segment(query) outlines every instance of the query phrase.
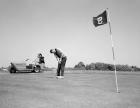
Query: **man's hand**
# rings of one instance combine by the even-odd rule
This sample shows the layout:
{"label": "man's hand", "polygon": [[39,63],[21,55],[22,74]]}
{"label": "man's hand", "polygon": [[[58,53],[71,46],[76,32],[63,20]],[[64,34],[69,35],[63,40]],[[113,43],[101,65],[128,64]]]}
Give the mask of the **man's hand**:
{"label": "man's hand", "polygon": [[59,65],[61,63],[61,59],[59,59],[58,61]]}
{"label": "man's hand", "polygon": [[59,64],[61,63],[61,59],[57,57],[56,58]]}

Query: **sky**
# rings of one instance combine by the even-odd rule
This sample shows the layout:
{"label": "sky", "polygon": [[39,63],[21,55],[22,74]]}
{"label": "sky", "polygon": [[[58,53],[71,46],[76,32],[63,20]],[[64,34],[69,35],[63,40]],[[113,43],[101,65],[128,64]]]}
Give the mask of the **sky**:
{"label": "sky", "polygon": [[110,15],[112,33],[115,53],[116,64],[123,64],[132,65],[140,67],[140,61],[139,57],[140,53],[140,21],[139,23],[140,15],[140,1],[138,0],[0,0],[0,62],[0,66],[8,66],[12,62],[21,62],[28,58],[34,60],[38,53],[42,53],[45,58],[46,66],[49,67],[57,67],[57,62],[54,56],[49,53],[49,49],[58,48],[67,56],[67,60],[66,67],[72,67],[81,61],[87,64],[98,62],[108,63],[113,64],[113,60],[112,53],[109,26],[108,24],[103,25],[95,28],[92,21],[92,18],[100,14],[107,8],[109,9]]}

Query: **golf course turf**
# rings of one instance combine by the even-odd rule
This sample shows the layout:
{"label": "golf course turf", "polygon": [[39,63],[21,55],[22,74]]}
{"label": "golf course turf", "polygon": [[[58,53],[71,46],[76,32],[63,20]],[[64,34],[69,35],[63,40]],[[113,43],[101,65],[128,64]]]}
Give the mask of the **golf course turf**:
{"label": "golf course turf", "polygon": [[55,71],[49,71],[41,73],[21,73],[11,74],[7,72],[0,72],[0,108],[139,108],[140,106],[140,72],[117,72],[118,78],[118,84],[120,92],[121,93],[116,93],[115,79],[114,72],[100,71],[80,71],[76,70],[78,71],[66,71],[65,74],[65,78],[63,79],[57,79],[55,76]]}

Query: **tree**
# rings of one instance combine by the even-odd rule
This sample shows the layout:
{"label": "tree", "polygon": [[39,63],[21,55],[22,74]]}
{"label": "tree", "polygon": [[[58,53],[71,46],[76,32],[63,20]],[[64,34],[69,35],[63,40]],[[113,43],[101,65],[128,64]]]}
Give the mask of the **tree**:
{"label": "tree", "polygon": [[74,66],[74,68],[79,69],[85,69],[85,64],[83,62],[79,62],[78,64]]}
{"label": "tree", "polygon": [[98,70],[108,70],[108,65],[104,63],[97,62],[95,65],[97,71]]}
{"label": "tree", "polygon": [[119,71],[132,71],[132,70],[131,66],[125,65],[116,65],[116,70]]}
{"label": "tree", "polygon": [[96,63],[92,63],[88,65],[86,65],[86,70],[95,70],[96,69],[95,64]]}

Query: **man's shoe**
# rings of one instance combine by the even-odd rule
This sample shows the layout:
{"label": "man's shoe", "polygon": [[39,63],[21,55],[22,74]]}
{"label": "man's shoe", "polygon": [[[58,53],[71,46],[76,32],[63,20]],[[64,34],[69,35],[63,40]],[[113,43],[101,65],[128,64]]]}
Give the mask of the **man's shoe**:
{"label": "man's shoe", "polygon": [[56,76],[56,78],[61,79],[65,78],[63,77],[65,76]]}
{"label": "man's shoe", "polygon": [[63,77],[65,76],[60,76],[61,79],[65,78]]}

